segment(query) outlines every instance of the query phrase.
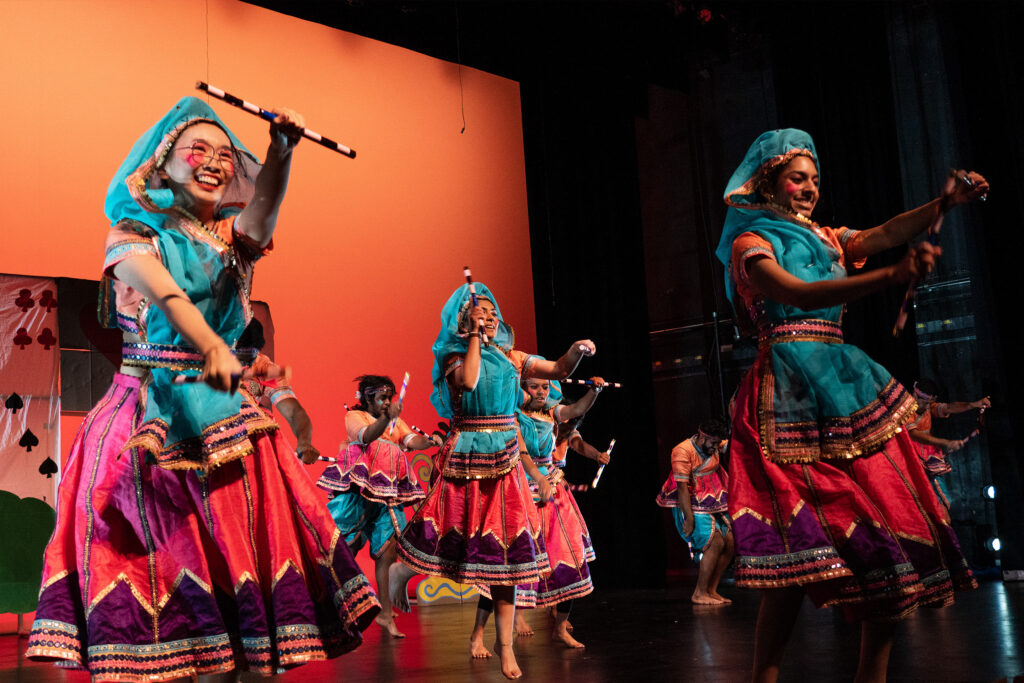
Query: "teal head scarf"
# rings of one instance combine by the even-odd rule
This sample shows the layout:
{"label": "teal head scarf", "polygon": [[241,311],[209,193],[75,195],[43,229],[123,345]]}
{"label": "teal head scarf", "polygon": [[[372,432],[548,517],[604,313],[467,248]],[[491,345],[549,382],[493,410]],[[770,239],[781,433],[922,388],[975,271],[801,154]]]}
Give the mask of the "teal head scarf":
{"label": "teal head scarf", "polygon": [[726,293],[732,303],[735,292],[730,280],[729,269],[733,241],[744,232],[753,232],[762,236],[771,243],[777,255],[785,253],[787,243],[794,241],[803,245],[821,262],[827,262],[828,257],[824,243],[802,222],[771,204],[758,191],[759,184],[770,172],[785,166],[796,156],[807,156],[818,164],[816,149],[810,135],[798,129],[781,129],[763,133],[752,144],[740,165],[729,180],[724,196],[725,203],[729,206],[722,235],[715,254],[726,267]]}
{"label": "teal head scarf", "polygon": [[240,212],[242,206],[252,197],[255,179],[260,169],[259,159],[249,152],[206,103],[196,97],[184,97],[144,134],[138,139],[114,176],[108,188],[104,209],[109,220],[114,223],[129,219],[143,223],[158,231],[163,228],[164,217],[173,205],[173,196],[170,189],[163,187],[157,172],[183,130],[194,123],[207,122],[218,126],[227,134],[235,150],[236,171],[234,180],[225,195],[219,218],[225,218]]}
{"label": "teal head scarf", "polygon": [[[432,374],[433,389],[431,401],[440,416],[449,419],[453,412],[449,392],[445,382],[444,361],[450,354],[465,353],[468,347],[470,332],[467,322],[472,303],[468,285],[463,283],[449,298],[441,311],[441,329],[432,347],[434,362]],[[481,375],[485,375],[490,366],[499,367],[508,365],[506,354],[512,349],[514,342],[513,329],[503,321],[497,301],[487,286],[481,283],[474,283],[478,299],[486,299],[493,304],[498,321],[498,329],[495,337],[481,348]]]}

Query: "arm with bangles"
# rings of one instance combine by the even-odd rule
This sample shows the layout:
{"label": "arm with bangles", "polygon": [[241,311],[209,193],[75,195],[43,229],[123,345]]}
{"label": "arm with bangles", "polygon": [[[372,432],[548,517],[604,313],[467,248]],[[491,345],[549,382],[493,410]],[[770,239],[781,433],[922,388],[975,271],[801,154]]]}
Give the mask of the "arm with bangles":
{"label": "arm with bangles", "polygon": [[150,255],[138,255],[124,259],[113,266],[113,276],[140,293],[156,306],[186,341],[203,355],[204,365],[202,380],[214,389],[227,392],[235,388],[242,371],[242,367],[225,341],[211,328],[202,315],[158,259]]}

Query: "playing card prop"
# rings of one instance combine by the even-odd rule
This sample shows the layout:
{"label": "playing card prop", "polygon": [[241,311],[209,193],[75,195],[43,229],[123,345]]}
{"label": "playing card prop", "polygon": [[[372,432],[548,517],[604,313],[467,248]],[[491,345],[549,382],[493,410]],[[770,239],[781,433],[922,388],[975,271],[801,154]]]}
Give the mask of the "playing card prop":
{"label": "playing card prop", "polygon": [[53,506],[55,477],[59,461],[59,367],[58,319],[60,304],[55,280],[47,278],[7,275],[0,275],[0,407],[0,491],[8,491],[20,498],[36,498]]}

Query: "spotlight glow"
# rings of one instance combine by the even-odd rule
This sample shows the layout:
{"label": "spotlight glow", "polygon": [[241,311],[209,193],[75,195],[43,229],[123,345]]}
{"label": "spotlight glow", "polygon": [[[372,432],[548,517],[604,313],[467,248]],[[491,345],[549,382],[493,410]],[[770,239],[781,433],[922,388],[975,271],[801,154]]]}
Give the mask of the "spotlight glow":
{"label": "spotlight glow", "polygon": [[996,498],[997,493],[995,485],[987,485],[982,488],[982,497],[986,499],[992,500]]}
{"label": "spotlight glow", "polygon": [[997,537],[991,537],[985,541],[985,546],[989,551],[994,552],[999,552],[1001,548],[1001,540]]}

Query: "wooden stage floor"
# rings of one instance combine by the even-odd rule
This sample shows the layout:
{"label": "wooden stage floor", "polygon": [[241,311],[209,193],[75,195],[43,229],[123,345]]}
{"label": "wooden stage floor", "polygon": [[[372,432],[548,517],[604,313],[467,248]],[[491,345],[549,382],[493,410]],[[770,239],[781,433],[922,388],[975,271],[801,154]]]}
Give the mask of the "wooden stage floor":
{"label": "wooden stage floor", "polygon": [[[735,599],[733,605],[721,608],[697,607],[688,602],[688,589],[600,591],[577,602],[572,615],[576,637],[588,646],[583,650],[568,650],[549,641],[550,625],[545,613],[526,612],[536,636],[516,639],[516,653],[526,681],[577,681],[585,683],[674,680],[720,682],[747,681],[752,658],[753,627],[759,599],[758,592],[723,586],[722,593]],[[976,591],[962,595],[952,608],[919,611],[900,626],[889,670],[890,682],[988,682],[1024,676],[1024,584],[987,581]],[[371,626],[361,647],[337,660],[307,665],[270,679],[246,675],[245,681],[270,680],[291,683],[402,681],[412,683],[504,682],[495,658],[483,661],[469,659],[467,642],[475,611],[474,602],[424,608],[399,618],[399,626],[409,636],[404,640],[382,639],[379,627]],[[817,610],[806,602],[786,656],[782,680],[801,683],[851,680],[856,663],[859,626],[846,624],[837,611]],[[25,637],[0,636],[0,683],[87,683],[87,675],[23,660]],[[493,622],[488,628],[487,643],[493,642]]]}

